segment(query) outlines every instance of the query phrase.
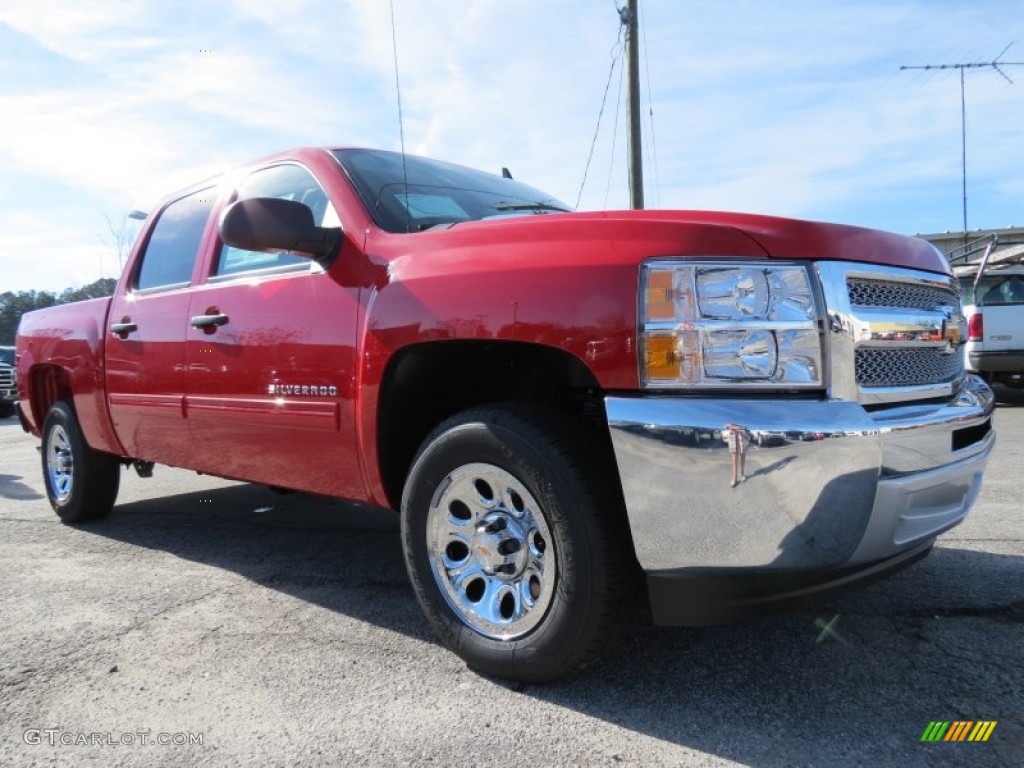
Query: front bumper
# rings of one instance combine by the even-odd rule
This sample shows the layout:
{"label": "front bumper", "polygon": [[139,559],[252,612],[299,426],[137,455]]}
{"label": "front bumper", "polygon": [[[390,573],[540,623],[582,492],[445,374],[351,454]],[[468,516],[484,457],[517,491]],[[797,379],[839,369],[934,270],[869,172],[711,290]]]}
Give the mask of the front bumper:
{"label": "front bumper", "polygon": [[[936,536],[962,521],[975,499],[994,439],[990,421],[995,401],[989,388],[978,377],[968,376],[958,396],[947,403],[906,405],[869,411],[854,402],[834,400],[607,396],[605,406],[637,559],[647,575],[656,622],[676,624],[725,620],[753,606],[847,584],[909,564],[925,554]],[[732,488],[732,457],[721,432],[727,422],[742,425],[752,436],[745,458],[745,480]],[[708,597],[694,600],[695,591]]]}

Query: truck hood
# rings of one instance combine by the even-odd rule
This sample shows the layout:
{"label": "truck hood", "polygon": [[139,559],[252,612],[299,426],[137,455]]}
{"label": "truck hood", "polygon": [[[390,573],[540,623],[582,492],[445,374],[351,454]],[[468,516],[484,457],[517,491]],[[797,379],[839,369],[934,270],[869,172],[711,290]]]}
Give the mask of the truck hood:
{"label": "truck hood", "polygon": [[698,225],[728,227],[741,231],[759,244],[770,258],[839,260],[875,263],[918,269],[950,275],[949,264],[939,250],[925,240],[898,234],[854,226],[750,214],[698,211],[627,211],[604,214],[613,218],[675,221],[681,225]]}
{"label": "truck hood", "polygon": [[518,244],[539,245],[545,241],[608,243],[623,261],[634,261],[653,256],[754,256],[784,259],[842,260],[912,268],[949,275],[949,263],[932,244],[917,238],[847,225],[738,213],[677,210],[647,210],[643,211],[609,211],[538,215],[456,224],[447,229],[400,236],[407,243],[399,250],[409,253],[449,246],[454,248]]}

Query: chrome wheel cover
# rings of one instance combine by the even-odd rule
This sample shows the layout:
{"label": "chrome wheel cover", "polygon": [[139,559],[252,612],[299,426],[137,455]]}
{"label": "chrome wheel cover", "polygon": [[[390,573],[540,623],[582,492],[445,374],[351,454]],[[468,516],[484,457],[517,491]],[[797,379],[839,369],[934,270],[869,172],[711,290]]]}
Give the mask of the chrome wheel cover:
{"label": "chrome wheel cover", "polygon": [[73,456],[67,432],[62,425],[55,425],[48,434],[45,451],[46,459],[46,468],[49,485],[56,501],[61,504],[66,503],[71,496],[73,485]]}
{"label": "chrome wheel cover", "polygon": [[474,463],[461,466],[449,474],[434,492],[427,519],[427,549],[431,570],[444,597],[461,621],[485,637],[500,640],[510,640],[527,634],[539,625],[550,606],[556,585],[556,555],[552,538],[543,511],[527,488],[508,471],[491,464]]}

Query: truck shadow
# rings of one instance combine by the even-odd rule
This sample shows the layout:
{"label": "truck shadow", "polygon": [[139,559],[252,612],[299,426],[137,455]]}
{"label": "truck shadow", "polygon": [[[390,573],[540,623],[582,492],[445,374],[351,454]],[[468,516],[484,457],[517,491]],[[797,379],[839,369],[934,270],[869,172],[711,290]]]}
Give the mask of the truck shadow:
{"label": "truck shadow", "polygon": [[[164,551],[187,560],[234,572],[253,582],[327,608],[399,632],[433,642],[433,635],[420,613],[406,575],[399,536],[398,516],[392,511],[304,494],[278,494],[262,486],[239,485],[117,505],[108,518],[80,527],[85,532],[142,547]],[[366,599],[366,595],[386,589],[387,599]]]}
{"label": "truck shadow", "polygon": [[[1012,719],[1020,710],[1024,673],[1019,663],[1019,636],[1024,617],[1024,567],[1020,557],[942,547],[919,564],[883,582],[801,610],[713,628],[655,628],[638,618],[622,647],[608,660],[568,679],[546,686],[515,686],[481,679],[480,685],[498,685],[520,691],[525,705],[533,698],[655,739],[749,765],[835,764],[840,754],[867,764],[888,764],[894,749],[904,757],[932,719],[997,719],[999,739],[984,745],[986,764],[1013,764],[1008,749],[1024,737],[1024,726]],[[243,485],[119,505],[108,519],[83,527],[82,531],[235,572],[252,582],[425,642],[436,642],[409,588],[402,557],[397,517],[394,512],[302,495],[280,496],[260,487]],[[926,744],[921,746],[920,765],[934,759]]]}
{"label": "truck shadow", "polygon": [[6,498],[16,500],[33,500],[45,498],[42,494],[38,493],[34,488],[22,482],[22,476],[16,475],[0,474],[0,498]]}
{"label": "truck shadow", "polygon": [[1024,389],[1008,387],[997,384],[992,387],[996,397],[997,407],[1012,408],[1024,406]]}
{"label": "truck shadow", "polygon": [[985,745],[984,764],[1018,766],[1024,737],[1024,718],[1020,717],[1024,679],[1019,646],[1024,617],[1024,557],[941,547],[918,564],[882,582],[798,610],[713,628],[638,628],[618,654],[597,668],[558,686],[529,688],[525,693],[539,700],[558,704],[653,738],[752,766],[833,765],[889,765],[898,754],[902,765],[934,765],[938,756],[919,740],[931,719],[998,720],[1001,738]]}

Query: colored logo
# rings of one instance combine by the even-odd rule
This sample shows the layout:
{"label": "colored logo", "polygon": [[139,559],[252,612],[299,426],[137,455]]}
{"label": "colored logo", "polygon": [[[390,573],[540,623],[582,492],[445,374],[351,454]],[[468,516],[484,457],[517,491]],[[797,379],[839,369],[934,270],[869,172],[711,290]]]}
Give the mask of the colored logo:
{"label": "colored logo", "polygon": [[920,738],[921,742],[935,742],[939,741],[958,742],[968,741],[973,742],[979,742],[988,741],[998,721],[931,721]]}

